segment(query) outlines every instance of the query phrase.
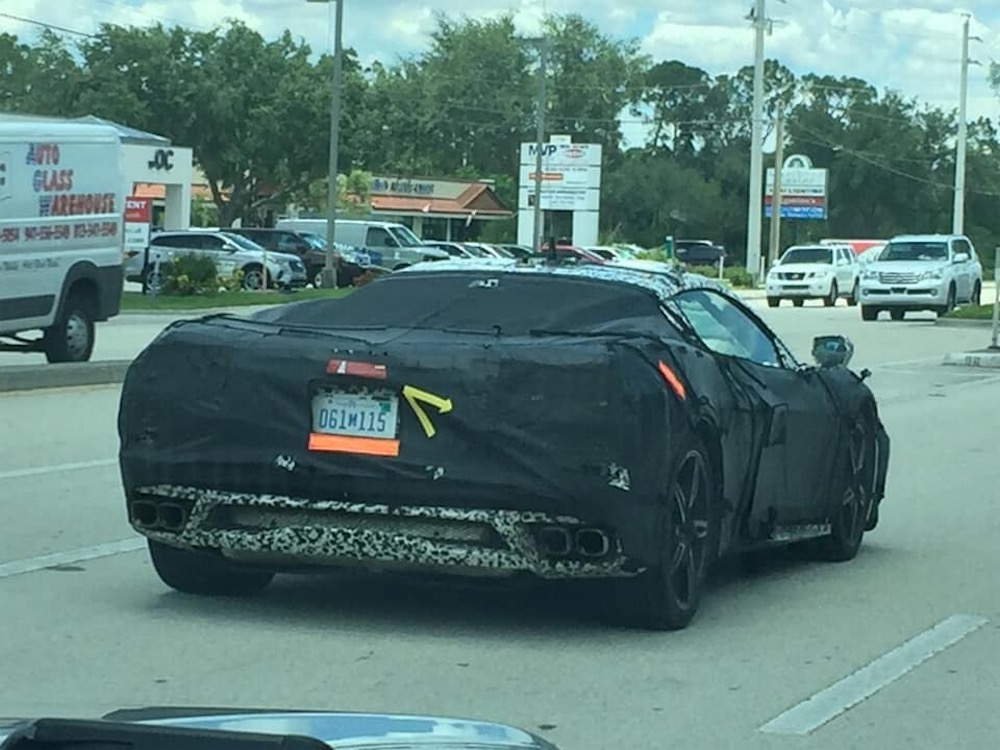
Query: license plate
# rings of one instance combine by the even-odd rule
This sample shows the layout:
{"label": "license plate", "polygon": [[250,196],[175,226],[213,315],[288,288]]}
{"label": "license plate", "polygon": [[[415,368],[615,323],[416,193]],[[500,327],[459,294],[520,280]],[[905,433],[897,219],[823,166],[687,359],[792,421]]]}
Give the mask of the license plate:
{"label": "license plate", "polygon": [[375,394],[358,394],[338,392],[323,392],[314,396],[312,404],[313,432],[328,435],[382,439],[396,439],[398,426],[398,397],[393,393]]}

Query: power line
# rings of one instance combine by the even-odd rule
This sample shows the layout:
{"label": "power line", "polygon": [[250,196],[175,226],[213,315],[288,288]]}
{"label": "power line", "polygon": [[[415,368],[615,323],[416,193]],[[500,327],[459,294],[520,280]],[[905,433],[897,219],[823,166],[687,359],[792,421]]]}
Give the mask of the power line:
{"label": "power line", "polygon": [[85,37],[93,37],[93,34],[88,33],[66,27],[12,14],[0,12],[0,17],[6,18],[20,22],[29,24],[64,33]]}

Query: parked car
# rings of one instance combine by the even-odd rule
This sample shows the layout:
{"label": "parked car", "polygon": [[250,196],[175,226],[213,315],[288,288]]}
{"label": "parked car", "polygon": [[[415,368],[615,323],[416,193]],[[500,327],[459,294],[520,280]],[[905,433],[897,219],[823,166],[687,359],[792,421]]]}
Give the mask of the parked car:
{"label": "parked car", "polygon": [[795,306],[801,307],[806,299],[822,299],[826,306],[834,306],[838,298],[845,298],[850,306],[857,305],[860,273],[861,267],[855,254],[845,245],[816,244],[812,245],[796,245],[786,250],[779,260],[768,272],[766,278],[766,291],[769,307],[778,307],[783,299],[791,299]]}
{"label": "parked car", "polygon": [[497,245],[504,249],[514,257],[521,260],[529,259],[535,255],[529,247],[518,245],[507,244]]}
{"label": "parked car", "polygon": [[[323,272],[326,264],[326,243],[325,239],[313,233],[266,228],[241,228],[228,228],[227,232],[245,237],[272,252],[280,252],[298,256],[305,265],[307,277],[314,288],[321,288]],[[340,248],[336,248],[334,255],[337,283],[338,287],[348,287],[364,272],[364,268],[357,263],[346,260]]]}
{"label": "parked car", "polygon": [[861,276],[860,289],[862,319],[874,322],[882,310],[888,310],[893,320],[902,320],[907,312],[929,310],[943,316],[959,303],[980,304],[984,270],[973,244],[964,235],[906,235],[893,238],[882,250],[877,260],[867,265]]}
{"label": "parked car", "polygon": [[676,240],[675,245],[676,258],[687,266],[717,266],[721,258],[724,263],[726,255],[725,248],[708,240]]}
{"label": "parked car", "polygon": [[548,245],[544,245],[539,255],[546,258],[552,259],[554,255],[555,259],[561,262],[569,262],[593,264],[602,264],[606,262],[604,258],[588,249],[567,244],[558,243],[555,248],[555,252],[553,252]]}
{"label": "parked car", "polygon": [[[163,582],[179,591],[207,595],[248,595],[266,587],[277,573],[351,566],[492,577],[530,574],[549,579],[602,579],[607,587],[594,601],[618,623],[656,629],[684,628],[698,607],[708,569],[716,558],[751,548],[810,540],[831,560],[850,560],[878,521],[888,465],[889,441],[865,377],[847,369],[854,348],[843,336],[819,337],[814,344],[817,367],[806,367],[740,298],[715,281],[669,268],[464,259],[420,264],[367,284],[349,296],[273,307],[245,318],[222,315],[177,322],[148,345],[127,371],[119,404],[120,464],[128,521],[147,540],[153,566]],[[256,404],[282,404],[262,418]],[[177,361],[198,363],[197,368],[176,369]]]}
{"label": "parked car", "polygon": [[[404,225],[385,221],[338,219],[335,225],[337,243],[355,247],[381,259],[381,263],[372,263],[388,270],[398,270],[417,262],[448,259],[449,254],[441,249],[429,246]],[[276,224],[276,228],[294,231],[309,231],[325,236],[327,225],[327,219],[281,219]]]}
{"label": "parked car", "polygon": [[428,246],[444,250],[452,257],[465,258],[488,257],[489,255],[485,250],[468,244],[456,242],[435,240],[424,240]]}
{"label": "parked car", "polygon": [[241,270],[243,274],[243,288],[247,290],[262,289],[266,278],[268,288],[278,286],[295,288],[305,286],[308,282],[305,265],[299,257],[293,254],[266,251],[263,247],[242,236],[224,231],[179,230],[156,233],[151,239],[149,250],[149,265],[144,265],[143,255],[137,255],[127,268],[127,277],[131,280],[142,280],[151,288],[160,288],[163,280],[156,274],[156,262],[164,263],[174,257],[190,253],[212,257],[215,261],[220,274],[224,276]]}

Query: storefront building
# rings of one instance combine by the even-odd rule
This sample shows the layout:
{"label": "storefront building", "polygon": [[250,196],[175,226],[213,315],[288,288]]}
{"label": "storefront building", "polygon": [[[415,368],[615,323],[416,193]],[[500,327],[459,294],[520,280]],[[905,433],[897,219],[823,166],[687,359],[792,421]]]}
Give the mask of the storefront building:
{"label": "storefront building", "polygon": [[467,181],[451,179],[412,178],[397,176],[377,175],[372,178],[370,193],[371,214],[374,218],[402,223],[408,226],[421,238],[459,241],[478,237],[485,222],[510,221],[515,213],[507,207],[496,194],[491,181]]}

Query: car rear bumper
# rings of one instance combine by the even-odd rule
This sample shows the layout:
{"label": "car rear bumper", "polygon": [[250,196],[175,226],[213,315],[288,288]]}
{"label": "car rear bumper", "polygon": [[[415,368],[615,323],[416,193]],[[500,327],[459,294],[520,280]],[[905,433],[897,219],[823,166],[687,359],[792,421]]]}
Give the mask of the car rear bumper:
{"label": "car rear bumper", "polygon": [[[625,544],[610,521],[593,523],[580,518],[538,510],[525,510],[387,505],[329,501],[310,501],[284,496],[225,492],[159,484],[130,493],[129,521],[140,534],[172,546],[215,550],[232,560],[282,570],[358,566],[380,569],[417,570],[480,577],[502,577],[526,573],[549,579],[622,577],[638,574],[645,567],[625,551]],[[633,517],[638,509],[631,505],[629,512]]]}
{"label": "car rear bumper", "polygon": [[948,287],[947,282],[931,281],[904,286],[890,286],[882,284],[864,283],[860,290],[860,300],[862,304],[877,307],[936,307],[946,304],[948,293]]}

